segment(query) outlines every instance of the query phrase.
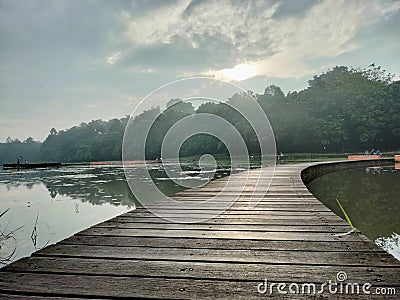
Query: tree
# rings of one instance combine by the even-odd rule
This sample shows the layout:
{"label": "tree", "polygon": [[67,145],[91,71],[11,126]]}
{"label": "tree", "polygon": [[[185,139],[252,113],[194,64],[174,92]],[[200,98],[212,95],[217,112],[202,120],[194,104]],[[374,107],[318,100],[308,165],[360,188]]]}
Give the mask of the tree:
{"label": "tree", "polygon": [[[400,146],[400,81],[393,82],[393,74],[388,74],[379,66],[372,64],[366,69],[358,69],[338,66],[314,77],[308,81],[308,87],[301,91],[284,94],[280,87],[273,85],[267,86],[262,95],[251,93],[270,120],[275,135],[278,151],[287,152],[322,152],[325,148],[329,151],[353,151],[362,152],[367,149],[397,150]],[[7,138],[5,143],[0,143],[0,157],[3,162],[15,161],[17,156],[22,155],[31,161],[38,160],[69,162],[104,160],[121,160],[123,135],[125,131],[129,141],[124,149],[127,156],[131,159],[138,159],[142,158],[153,159],[160,157],[163,139],[170,128],[177,122],[183,118],[203,113],[212,114],[225,119],[239,131],[250,153],[258,153],[260,149],[255,132],[241,112],[245,112],[250,116],[255,115],[248,101],[254,101],[245,94],[234,94],[225,102],[206,102],[195,109],[191,103],[172,98],[162,112],[158,106],[142,112],[131,121],[128,115],[123,118],[106,121],[96,120],[58,131],[53,127],[43,143],[37,142],[29,138],[22,142],[17,139]],[[181,155],[187,156],[208,153],[227,153],[227,149],[221,140],[206,134],[198,134],[185,141],[181,148]],[[147,133],[147,128],[151,129],[142,141],[140,133]],[[143,144],[146,144],[146,153],[143,153]],[[221,139],[230,139],[228,135]]]}
{"label": "tree", "polygon": [[51,128],[50,133],[50,135],[57,135],[57,130],[55,128]]}

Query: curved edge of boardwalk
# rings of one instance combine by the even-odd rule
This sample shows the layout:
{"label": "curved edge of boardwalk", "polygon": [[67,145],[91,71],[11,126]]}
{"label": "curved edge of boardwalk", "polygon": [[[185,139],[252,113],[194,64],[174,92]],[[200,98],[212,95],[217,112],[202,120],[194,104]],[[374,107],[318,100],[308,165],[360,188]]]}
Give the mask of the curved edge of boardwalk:
{"label": "curved edge of boardwalk", "polygon": [[[259,169],[231,175],[230,179],[241,183],[248,177],[245,190],[231,208],[212,220],[191,224],[172,223],[159,218],[140,208],[94,226],[2,269],[0,273],[0,298],[7,299],[11,298],[30,299],[47,297],[60,298],[149,298],[176,299],[247,299],[285,296],[277,292],[277,284],[282,283],[293,287],[308,283],[320,287],[322,283],[334,282],[337,272],[346,272],[348,279],[344,282],[373,285],[369,291],[374,292],[376,287],[395,288],[400,295],[400,263],[362,235],[335,236],[335,234],[348,231],[348,224],[328,209],[309,192],[302,181],[301,171],[314,164],[278,165],[268,192],[256,208],[249,208],[248,203]],[[199,201],[218,192],[225,184],[226,178],[214,181],[203,187],[175,194],[177,199]],[[317,297],[337,297],[341,295],[330,295],[326,287],[323,295],[287,295],[287,299]],[[343,295],[346,299],[374,297],[374,295]],[[174,216],[184,216],[188,211],[174,211]],[[232,193],[227,192],[219,201],[232,197]],[[265,287],[265,278],[268,286],[265,294],[260,293]],[[193,212],[200,216],[204,211]]]}

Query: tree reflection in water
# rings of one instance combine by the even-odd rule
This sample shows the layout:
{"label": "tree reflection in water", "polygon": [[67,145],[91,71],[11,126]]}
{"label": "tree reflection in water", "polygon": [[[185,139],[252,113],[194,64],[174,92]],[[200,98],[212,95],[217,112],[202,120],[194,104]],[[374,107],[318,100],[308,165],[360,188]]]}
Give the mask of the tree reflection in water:
{"label": "tree reflection in water", "polygon": [[[107,203],[117,206],[122,205],[129,207],[141,206],[130,190],[125,178],[123,167],[110,166],[112,167],[75,166],[73,167],[64,167],[57,169],[30,170],[21,173],[11,172],[5,176],[1,176],[0,180],[0,184],[5,184],[7,189],[22,187],[30,189],[36,184],[43,184],[49,192],[50,198],[54,199],[59,195],[66,196],[96,205]],[[152,167],[150,171],[151,180],[157,181],[158,187],[168,196],[185,189],[168,179],[161,165],[157,165]],[[219,169],[216,174],[216,177],[229,175],[229,169]],[[196,173],[191,165],[182,168],[187,169],[191,176],[195,177]],[[138,178],[138,180],[150,180],[149,178]]]}
{"label": "tree reflection in water", "polygon": [[[10,261],[26,256],[49,244],[55,243],[93,225],[135,208],[139,204],[130,190],[126,181],[123,168],[114,166],[90,166],[85,165],[63,167],[56,169],[42,169],[18,171],[14,170],[0,170],[0,211],[10,208],[7,218],[0,220],[1,223],[8,224],[9,228],[16,228],[23,226],[15,235],[18,246],[15,254]],[[154,180],[159,188],[168,196],[185,189],[168,179],[161,165],[151,165],[150,178],[138,178],[138,180]],[[189,165],[184,167],[187,171],[188,176],[193,176],[188,180],[196,180],[197,168]],[[229,174],[229,170],[221,168],[217,171],[215,177],[221,177]],[[12,250],[15,245],[10,245]]]}

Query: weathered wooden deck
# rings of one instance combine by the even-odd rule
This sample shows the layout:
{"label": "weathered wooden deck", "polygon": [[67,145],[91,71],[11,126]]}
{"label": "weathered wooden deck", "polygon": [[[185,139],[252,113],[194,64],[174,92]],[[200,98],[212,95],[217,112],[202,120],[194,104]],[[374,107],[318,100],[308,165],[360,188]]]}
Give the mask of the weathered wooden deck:
{"label": "weathered wooden deck", "polygon": [[[204,298],[220,299],[282,297],[275,289],[274,294],[258,294],[257,286],[266,278],[268,282],[285,283],[322,283],[332,281],[339,270],[348,274],[348,282],[371,283],[373,287],[395,287],[400,295],[400,263],[378,248],[364,236],[355,234],[341,237],[334,236],[349,230],[348,224],[334,214],[309,193],[301,180],[300,173],[308,164],[278,166],[268,194],[259,205],[252,210],[247,206],[249,195],[246,191],[229,210],[215,218],[206,222],[191,224],[176,224],[158,218],[141,208],[92,227],[2,269],[0,273],[0,298],[16,298],[27,299],[48,297],[61,298],[139,298],[197,299]],[[212,182],[204,187],[179,193],[178,197],[186,197],[195,201],[205,196],[215,194],[224,185],[226,178]],[[241,183],[246,174],[240,173],[230,177]],[[345,299],[360,298],[356,295],[343,295]],[[175,216],[184,215],[185,211],[174,211]],[[250,171],[250,178],[255,176],[259,170]],[[253,183],[249,180],[247,189],[250,193]],[[303,297],[290,295],[289,299]],[[330,296],[326,289],[324,297]]]}

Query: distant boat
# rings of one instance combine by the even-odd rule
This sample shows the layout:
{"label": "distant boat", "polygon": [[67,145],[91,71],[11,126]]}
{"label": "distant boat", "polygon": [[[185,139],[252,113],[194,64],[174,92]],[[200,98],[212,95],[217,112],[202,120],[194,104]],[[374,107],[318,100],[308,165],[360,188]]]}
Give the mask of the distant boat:
{"label": "distant boat", "polygon": [[17,163],[3,164],[3,169],[24,169],[41,168],[56,167],[60,167],[61,165],[61,163],[57,162],[53,163],[21,163],[19,164]]}

